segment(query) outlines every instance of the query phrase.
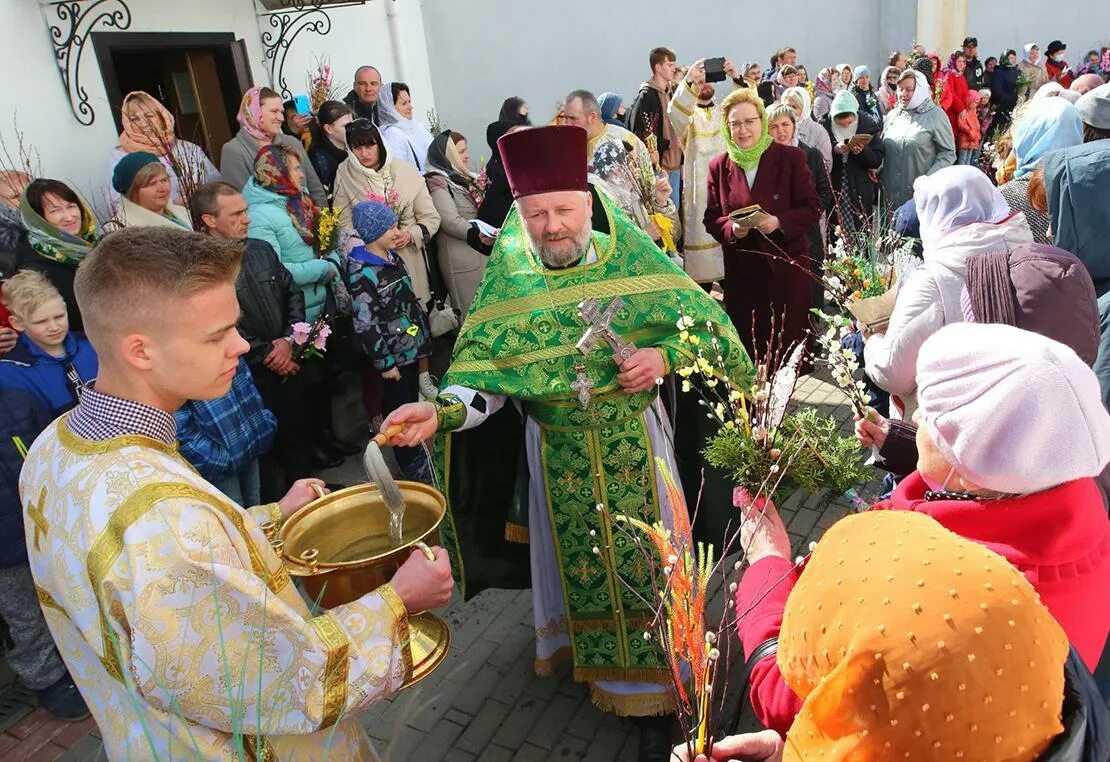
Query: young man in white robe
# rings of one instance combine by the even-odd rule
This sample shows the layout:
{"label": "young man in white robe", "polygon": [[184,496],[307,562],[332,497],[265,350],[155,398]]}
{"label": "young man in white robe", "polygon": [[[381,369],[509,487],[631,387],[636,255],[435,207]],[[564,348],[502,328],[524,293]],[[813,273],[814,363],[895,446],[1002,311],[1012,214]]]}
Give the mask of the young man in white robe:
{"label": "young man in white robe", "polygon": [[282,521],[313,499],[313,479],[301,479],[279,503],[243,509],[202,479],[178,453],[173,412],[188,399],[212,399],[226,394],[247,345],[235,329],[240,315],[234,288],[243,244],[166,228],[133,228],[111,234],[82,262],[74,284],[86,331],[99,356],[99,377],[83,391],[78,407],[50,424],[31,447],[20,477],[30,564],[40,603],[61,655],[97,722],[109,759],[377,759],[355,713],[400,688],[412,671],[407,615],[447,603],[453,586],[446,552],[437,548],[434,562],[415,552],[386,584],[346,604],[312,615],[259,524]]}

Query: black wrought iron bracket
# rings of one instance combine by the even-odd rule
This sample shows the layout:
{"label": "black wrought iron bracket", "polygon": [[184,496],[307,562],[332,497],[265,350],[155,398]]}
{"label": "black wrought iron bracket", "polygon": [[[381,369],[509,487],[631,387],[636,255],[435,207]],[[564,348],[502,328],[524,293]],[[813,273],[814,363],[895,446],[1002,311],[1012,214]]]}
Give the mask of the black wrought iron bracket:
{"label": "black wrought iron bracket", "polygon": [[131,13],[124,0],[70,0],[62,2],[43,2],[42,7],[54,50],[55,59],[67,92],[72,113],[79,123],[86,126],[93,124],[95,117],[87,92],[81,83],[81,64],[83,51],[92,31],[98,26],[120,30],[129,29],[131,22]]}
{"label": "black wrought iron bracket", "polygon": [[332,8],[364,4],[366,0],[351,0],[344,2],[322,2],[311,0],[278,0],[276,9],[259,11],[261,38],[264,49],[264,62],[269,70],[272,86],[285,98],[290,98],[292,94],[287,83],[284,70],[286,58],[293,43],[303,31],[324,36],[330,33],[332,23],[327,11]]}

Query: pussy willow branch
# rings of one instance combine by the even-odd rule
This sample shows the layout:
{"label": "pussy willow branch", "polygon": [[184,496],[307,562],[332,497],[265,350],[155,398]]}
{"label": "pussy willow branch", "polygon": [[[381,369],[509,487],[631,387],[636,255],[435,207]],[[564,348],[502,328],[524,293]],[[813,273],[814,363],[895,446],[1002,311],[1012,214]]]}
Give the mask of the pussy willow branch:
{"label": "pussy willow branch", "polygon": [[42,169],[41,156],[37,148],[25,140],[25,134],[18,126],[18,113],[13,113],[12,119],[15,144],[15,155],[14,157],[1,131],[0,134],[0,151],[3,155],[3,161],[0,165],[0,169],[26,173],[32,180],[42,176]]}

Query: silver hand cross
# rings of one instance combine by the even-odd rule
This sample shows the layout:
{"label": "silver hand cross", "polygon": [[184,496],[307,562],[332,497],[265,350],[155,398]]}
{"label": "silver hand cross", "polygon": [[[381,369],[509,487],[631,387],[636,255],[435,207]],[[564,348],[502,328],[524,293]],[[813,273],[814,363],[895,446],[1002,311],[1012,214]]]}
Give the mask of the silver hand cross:
{"label": "silver hand cross", "polygon": [[624,304],[622,297],[617,296],[602,310],[597,299],[587,299],[580,303],[578,309],[579,317],[587,324],[587,329],[575,346],[581,354],[588,355],[599,340],[607,343],[612,350],[614,361],[620,366],[636,352],[636,346],[623,341],[611,326],[611,322]]}
{"label": "silver hand cross", "polygon": [[594,381],[587,376],[584,371],[580,371],[577,375],[576,380],[571,384],[571,388],[577,392],[579,404],[583,410],[588,409],[591,399],[590,391],[595,385]]}

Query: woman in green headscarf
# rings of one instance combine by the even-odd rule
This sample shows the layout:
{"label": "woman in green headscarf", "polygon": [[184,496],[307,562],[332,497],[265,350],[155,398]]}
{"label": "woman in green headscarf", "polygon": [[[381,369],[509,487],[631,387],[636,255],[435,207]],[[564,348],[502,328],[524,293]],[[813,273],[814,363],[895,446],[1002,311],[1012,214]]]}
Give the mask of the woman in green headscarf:
{"label": "woman in green headscarf", "polygon": [[[772,334],[782,329],[783,348],[802,339],[809,323],[811,263],[808,252],[807,232],[818,224],[822,206],[802,149],[772,142],[762,101],[752,89],[739,89],[730,94],[721,105],[722,132],[728,152],[709,162],[707,210],[703,221],[708,231],[725,249],[725,307],[751,357],[765,357]],[[729,218],[731,213],[758,205],[760,212],[743,219]]]}
{"label": "woman in green headscarf", "polygon": [[27,231],[26,239],[21,242],[16,252],[16,270],[33,270],[42,272],[61,294],[68,310],[70,330],[83,331],[80,313],[74,296],[73,283],[77,268],[97,240],[97,222],[89,206],[65,183],[50,179],[36,179],[28,185],[21,197],[20,210],[23,224]]}

